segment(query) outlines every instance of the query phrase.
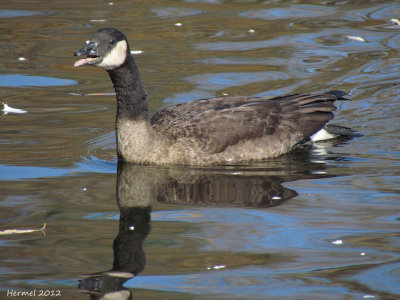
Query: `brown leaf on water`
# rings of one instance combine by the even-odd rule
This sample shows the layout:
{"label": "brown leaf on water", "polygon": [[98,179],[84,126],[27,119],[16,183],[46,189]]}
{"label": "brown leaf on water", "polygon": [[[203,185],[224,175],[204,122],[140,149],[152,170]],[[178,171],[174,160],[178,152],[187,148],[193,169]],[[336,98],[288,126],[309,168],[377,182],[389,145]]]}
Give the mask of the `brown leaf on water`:
{"label": "brown leaf on water", "polygon": [[69,93],[70,95],[77,96],[111,96],[115,95],[115,91],[114,93],[82,93],[78,91],[79,92],[73,92]]}

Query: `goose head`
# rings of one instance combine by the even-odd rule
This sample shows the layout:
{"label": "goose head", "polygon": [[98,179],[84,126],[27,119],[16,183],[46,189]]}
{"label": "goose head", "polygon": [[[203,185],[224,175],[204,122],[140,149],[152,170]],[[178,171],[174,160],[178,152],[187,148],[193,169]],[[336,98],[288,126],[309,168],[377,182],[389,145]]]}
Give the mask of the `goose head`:
{"label": "goose head", "polygon": [[111,70],[119,67],[123,65],[130,54],[129,46],[127,40],[127,39],[123,33],[113,28],[104,28],[97,31],[91,38],[83,48],[74,52],[74,56],[87,56],[86,58],[78,60],[74,65],[76,67],[87,65],[96,66],[100,67],[106,70]]}

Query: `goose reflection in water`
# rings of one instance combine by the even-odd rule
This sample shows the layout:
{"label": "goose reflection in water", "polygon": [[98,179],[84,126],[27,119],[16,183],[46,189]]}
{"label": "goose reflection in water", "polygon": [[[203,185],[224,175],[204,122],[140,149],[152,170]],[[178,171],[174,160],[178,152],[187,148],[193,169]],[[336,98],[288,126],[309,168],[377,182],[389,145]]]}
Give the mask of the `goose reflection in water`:
{"label": "goose reflection in water", "polygon": [[122,162],[118,162],[117,187],[117,199],[120,212],[119,231],[113,243],[114,258],[111,270],[90,275],[79,281],[79,289],[83,292],[89,293],[92,299],[132,299],[132,291],[122,286],[125,282],[139,274],[144,269],[146,262],[143,244],[151,230],[151,208],[154,201],[170,204],[201,206],[236,207],[247,207],[262,208],[279,205],[285,201],[296,196],[296,192],[283,186],[283,183],[296,180],[328,177],[325,173],[326,163],[310,158],[311,152],[304,149],[300,149],[292,153],[276,159],[245,166],[229,166],[210,168],[159,167],[146,165],[136,165]]}

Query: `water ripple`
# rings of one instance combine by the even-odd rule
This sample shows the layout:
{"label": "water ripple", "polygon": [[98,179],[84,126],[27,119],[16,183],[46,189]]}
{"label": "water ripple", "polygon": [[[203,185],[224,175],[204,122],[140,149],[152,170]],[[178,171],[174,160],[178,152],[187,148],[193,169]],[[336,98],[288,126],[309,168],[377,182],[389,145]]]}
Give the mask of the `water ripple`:
{"label": "water ripple", "polygon": [[202,13],[202,11],[200,10],[196,10],[189,8],[166,7],[165,7],[156,7],[158,8],[153,8],[152,11],[153,12],[159,17],[165,18],[172,17],[178,17],[191,16],[196,15]]}
{"label": "water ripple", "polygon": [[35,15],[42,14],[42,12],[35,11],[17,10],[12,10],[2,9],[4,10],[0,10],[0,18],[11,18],[22,17],[26,17]]}
{"label": "water ripple", "polygon": [[290,78],[285,72],[269,71],[267,72],[248,72],[214,73],[194,75],[187,78],[186,80],[191,83],[196,85],[196,89],[192,91],[188,92],[175,94],[165,99],[164,102],[184,102],[195,99],[213,97],[217,91],[233,87],[243,86],[247,84],[252,84],[258,82],[269,82],[279,80],[286,80]]}
{"label": "water ripple", "polygon": [[334,14],[335,11],[334,7],[321,6],[311,5],[292,5],[292,6],[281,8],[260,9],[244,12],[240,14],[241,17],[254,18],[266,20],[291,19],[304,18],[316,18],[325,17]]}

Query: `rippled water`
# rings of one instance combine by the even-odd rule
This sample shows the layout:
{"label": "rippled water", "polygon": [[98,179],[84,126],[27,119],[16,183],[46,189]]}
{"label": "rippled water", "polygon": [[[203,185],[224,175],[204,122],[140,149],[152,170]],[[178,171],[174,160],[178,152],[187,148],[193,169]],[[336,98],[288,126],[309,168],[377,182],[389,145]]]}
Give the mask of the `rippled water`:
{"label": "rippled water", "polygon": [[[390,20],[400,17],[400,4],[396,1],[114,1],[7,1],[0,2],[0,102],[28,112],[23,114],[8,113],[0,117],[0,299],[56,298],[69,299],[99,299],[104,296],[141,299],[400,299],[400,147],[399,68],[400,26]],[[335,89],[349,91],[352,100],[340,104],[334,123],[351,127],[364,135],[353,140],[309,146],[279,158],[250,164],[207,168],[135,166],[116,162],[114,131],[115,101],[111,84],[105,71],[93,68],[73,69],[73,51],[78,50],[96,29],[107,26],[119,28],[128,36],[135,54],[148,93],[152,112],[167,104],[216,95],[280,95],[299,92],[318,92]],[[39,229],[45,222],[46,230],[11,234],[10,229]],[[11,292],[35,292],[34,296],[13,296]]]}

